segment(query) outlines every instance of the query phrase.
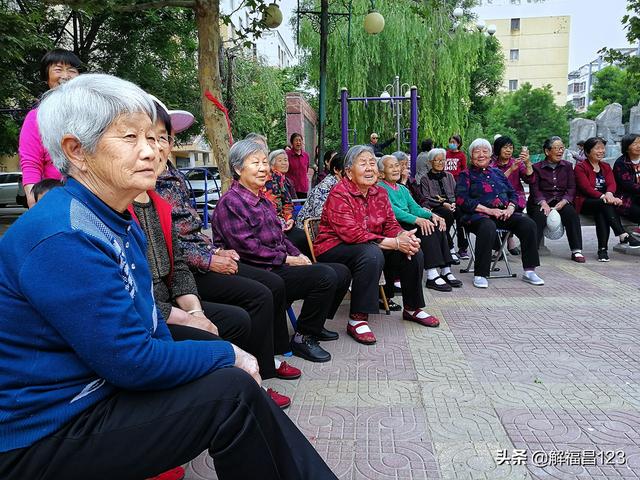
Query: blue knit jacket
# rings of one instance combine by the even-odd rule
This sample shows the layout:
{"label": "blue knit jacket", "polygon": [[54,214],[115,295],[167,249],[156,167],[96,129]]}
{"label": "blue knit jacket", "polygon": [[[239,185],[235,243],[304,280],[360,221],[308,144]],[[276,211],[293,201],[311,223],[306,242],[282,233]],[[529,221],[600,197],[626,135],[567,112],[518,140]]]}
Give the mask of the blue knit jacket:
{"label": "blue knit jacket", "polygon": [[70,179],[65,187],[53,190],[14,224],[0,241],[0,452],[28,446],[53,433],[86,409],[119,390],[147,390],[168,389],[191,381],[218,368],[233,365],[235,358],[231,345],[226,342],[173,342],[164,321],[156,311],[152,291],[152,278],[145,258],[146,244],[143,233],[129,215],[115,212],[74,179]]}

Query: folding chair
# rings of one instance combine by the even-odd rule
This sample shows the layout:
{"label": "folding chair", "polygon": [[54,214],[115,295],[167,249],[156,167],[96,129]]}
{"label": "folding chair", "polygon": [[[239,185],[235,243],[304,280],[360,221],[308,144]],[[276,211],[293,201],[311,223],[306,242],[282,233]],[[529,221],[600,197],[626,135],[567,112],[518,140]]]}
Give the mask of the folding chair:
{"label": "folding chair", "polygon": [[[312,262],[317,263],[313,246],[313,242],[317,236],[320,221],[320,217],[314,217],[305,219],[303,226],[306,236],[312,257]],[[390,311],[387,298],[383,288],[386,283],[384,276],[384,274],[381,274],[379,285],[380,297],[382,300],[385,310],[386,315],[390,315]]]}
{"label": "folding chair", "polygon": [[[490,274],[489,278],[514,278],[518,275],[512,272],[508,256],[507,247],[509,238],[512,236],[512,231],[505,229],[497,228],[498,239],[500,243],[500,247],[498,253],[493,262],[490,270]],[[475,241],[472,245],[470,238],[471,234],[466,227],[463,230],[466,238],[469,244],[469,260],[466,268],[461,268],[460,273],[473,273],[473,266],[475,258]],[[499,272],[500,268],[496,265],[502,260],[508,273],[495,274],[492,272]]]}

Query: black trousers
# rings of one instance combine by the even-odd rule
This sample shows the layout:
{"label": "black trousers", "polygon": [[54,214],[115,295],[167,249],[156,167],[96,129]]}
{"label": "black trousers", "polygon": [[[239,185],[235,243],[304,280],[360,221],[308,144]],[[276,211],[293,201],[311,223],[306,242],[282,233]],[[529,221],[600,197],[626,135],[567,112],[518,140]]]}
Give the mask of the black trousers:
{"label": "black trousers", "polygon": [[286,236],[298,249],[298,250],[309,258],[312,258],[305,232],[303,229],[294,226],[294,227],[289,230],[284,232]]}
{"label": "black trousers", "polygon": [[297,331],[304,335],[319,335],[327,318],[333,318],[347,291],[351,280],[349,269],[340,264],[316,264],[311,265],[297,266],[285,265],[273,268],[272,272],[283,279],[286,287],[287,305],[297,300],[304,300],[300,314],[297,320]]}
{"label": "black trousers", "polygon": [[251,321],[250,335],[245,344],[236,344],[257,358],[263,379],[275,377],[275,369],[273,357],[274,353],[284,353],[288,351],[288,333],[285,315],[285,290],[284,283],[278,276],[264,270],[239,263],[238,275],[226,275],[213,272],[201,273],[194,273],[199,295],[204,302],[212,302],[238,306],[247,312]]}
{"label": "black trousers", "polygon": [[430,235],[424,235],[416,225],[401,223],[401,226],[406,230],[412,230],[417,228],[415,235],[421,240],[421,248],[423,255],[425,269],[449,266],[454,262],[450,252],[450,248],[447,239],[447,233],[436,229]]}
{"label": "black trousers", "polygon": [[540,265],[539,259],[537,238],[536,234],[537,230],[534,221],[530,218],[522,214],[514,213],[508,220],[504,221],[493,218],[482,218],[470,224],[468,229],[476,235],[476,240],[474,253],[475,257],[474,268],[474,275],[489,278],[492,258],[492,250],[497,238],[496,228],[507,229],[514,233],[519,239],[521,244],[521,254],[523,269],[534,268]]}
{"label": "black trousers", "polygon": [[214,324],[218,329],[219,336],[223,339],[235,344],[244,349],[243,345],[247,346],[251,336],[252,325],[251,318],[245,310],[237,306],[202,301],[201,304],[205,314]]}
{"label": "black trousers", "polygon": [[447,229],[446,233],[449,249],[451,249],[454,247],[452,235],[450,234],[451,228],[454,224],[456,220],[455,212],[453,212],[442,206],[439,206],[432,208],[432,212],[442,217],[445,221]]}
{"label": "black trousers", "polygon": [[605,204],[602,200],[593,198],[585,198],[582,208],[582,214],[593,216],[596,226],[596,234],[598,242],[598,249],[607,249],[610,231],[611,228],[617,237],[625,232],[620,217],[615,206],[609,204]]}
{"label": "black trousers", "polygon": [[623,216],[627,218],[633,222],[636,223],[640,224],[640,204],[634,202],[630,206],[625,212]]}
{"label": "black trousers", "polygon": [[276,480],[287,479],[337,479],[306,438],[248,374],[235,367],[217,370],[185,385],[166,390],[139,392],[121,391],[89,408],[54,434],[37,442],[29,447],[0,453],[0,478],[7,480],[139,480],[157,475],[191,460],[207,449],[212,458],[219,479],[243,480],[255,478]]}
{"label": "black trousers", "polygon": [[[566,204],[559,212],[563,226],[564,226],[568,241],[571,250],[582,250],[582,234],[579,216],[572,204]],[[537,230],[538,246],[542,241],[544,228],[546,225],[547,217],[540,209],[539,205],[528,203],[527,208],[527,214],[536,222]],[[549,203],[550,208],[554,206],[559,202],[553,201]]]}
{"label": "black trousers", "polygon": [[404,305],[414,309],[425,307],[422,285],[422,278],[424,266],[422,251],[419,252],[409,260],[405,255],[397,251],[383,250],[375,243],[364,243],[362,244],[341,244],[324,253],[318,257],[318,261],[342,263],[347,266],[351,272],[352,280],[350,313],[379,313],[379,282],[380,274],[384,271],[386,280],[385,291],[388,298],[393,298],[393,280],[399,275],[402,286],[402,293]]}

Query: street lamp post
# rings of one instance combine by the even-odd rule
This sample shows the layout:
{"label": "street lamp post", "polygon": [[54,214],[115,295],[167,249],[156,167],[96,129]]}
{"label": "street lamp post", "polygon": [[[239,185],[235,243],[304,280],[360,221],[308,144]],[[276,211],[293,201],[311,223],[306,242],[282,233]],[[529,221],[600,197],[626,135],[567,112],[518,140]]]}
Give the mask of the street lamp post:
{"label": "street lamp post", "polygon": [[[401,84],[400,81],[400,77],[395,75],[393,84],[387,84],[381,94],[381,97],[391,96],[394,97],[400,97],[403,95],[408,98],[409,98],[411,94],[410,92],[411,86],[405,83]],[[396,149],[400,151],[401,147],[402,131],[401,120],[403,116],[403,102],[396,100],[391,100],[393,115],[395,119],[396,129]],[[382,102],[387,103],[387,100]],[[390,89],[392,93],[389,92]]]}

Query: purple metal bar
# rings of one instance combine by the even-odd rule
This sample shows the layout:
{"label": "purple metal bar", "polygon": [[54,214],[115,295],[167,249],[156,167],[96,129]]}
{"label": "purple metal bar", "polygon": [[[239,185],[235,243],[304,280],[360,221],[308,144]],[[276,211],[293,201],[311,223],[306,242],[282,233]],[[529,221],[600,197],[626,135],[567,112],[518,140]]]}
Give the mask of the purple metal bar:
{"label": "purple metal bar", "polygon": [[341,88],[341,99],[340,97],[341,105],[341,150],[343,155],[345,155],[349,147],[348,128],[348,91],[346,87]]}
{"label": "purple metal bar", "polygon": [[411,156],[410,165],[411,175],[415,177],[416,169],[416,163],[418,152],[418,102],[417,87],[412,85],[410,94],[411,104],[410,125],[411,131],[410,150]]}
{"label": "purple metal bar", "polygon": [[411,99],[403,96],[390,96],[388,97],[351,97],[346,100],[351,101],[382,101],[397,100],[408,101]]}

